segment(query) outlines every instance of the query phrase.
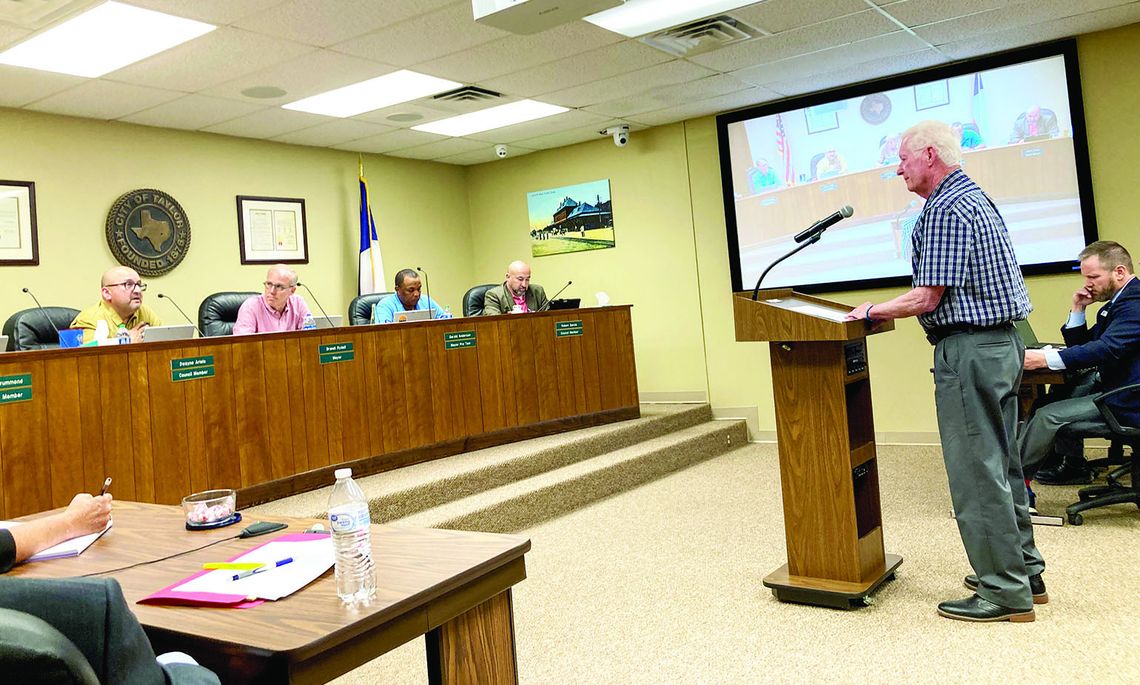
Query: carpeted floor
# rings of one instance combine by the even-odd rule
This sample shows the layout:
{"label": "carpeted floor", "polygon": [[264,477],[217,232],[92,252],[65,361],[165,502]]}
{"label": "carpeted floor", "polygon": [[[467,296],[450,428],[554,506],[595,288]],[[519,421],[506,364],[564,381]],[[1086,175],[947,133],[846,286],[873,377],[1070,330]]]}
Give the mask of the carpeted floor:
{"label": "carpeted floor", "polygon": [[[778,603],[761,584],[762,577],[785,562],[775,445],[750,445],[523,532],[532,539],[533,549],[527,557],[528,579],[515,587],[515,617],[520,680],[524,683],[773,683],[870,682],[1004,683],[1135,682],[1140,676],[1140,653],[1134,642],[1140,608],[1140,580],[1137,576],[1140,511],[1130,505],[1088,513],[1083,527],[1037,527],[1037,540],[1049,566],[1045,575],[1051,602],[1037,609],[1037,622],[1026,624],[971,624],[940,618],[934,611],[938,601],[968,595],[960,580],[969,571],[950,509],[940,452],[934,447],[879,446],[886,550],[904,557],[897,579],[880,589],[871,606],[850,612]],[[402,647],[338,679],[338,683],[426,683],[422,638]],[[1039,487],[1039,508],[1045,513],[1059,511],[1075,498],[1076,488]]]}

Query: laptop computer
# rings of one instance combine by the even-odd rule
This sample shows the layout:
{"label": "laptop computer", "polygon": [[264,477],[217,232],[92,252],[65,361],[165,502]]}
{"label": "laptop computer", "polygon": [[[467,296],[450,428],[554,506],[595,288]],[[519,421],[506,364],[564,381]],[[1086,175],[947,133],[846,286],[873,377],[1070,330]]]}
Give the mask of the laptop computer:
{"label": "laptop computer", "polygon": [[557,310],[576,309],[580,307],[581,298],[559,298],[550,301],[548,309],[553,310]]}
{"label": "laptop computer", "polygon": [[8,344],[9,336],[5,335],[0,335],[0,353],[8,352]]}
{"label": "laptop computer", "polygon": [[314,316],[313,318],[317,329],[325,329],[341,327],[343,324],[343,316],[334,314],[330,316]]}
{"label": "laptop computer", "polygon": [[429,309],[424,310],[398,311],[394,314],[393,322],[397,323],[432,320],[433,316],[433,312]]}
{"label": "laptop computer", "polygon": [[1039,341],[1028,320],[1018,320],[1014,322],[1015,328],[1027,349],[1041,349],[1047,347],[1055,349],[1061,349],[1066,346],[1062,343],[1044,343]]}
{"label": "laptop computer", "polygon": [[178,324],[176,325],[149,326],[144,329],[142,333],[142,342],[150,342],[186,340],[193,338],[196,328],[190,324]]}

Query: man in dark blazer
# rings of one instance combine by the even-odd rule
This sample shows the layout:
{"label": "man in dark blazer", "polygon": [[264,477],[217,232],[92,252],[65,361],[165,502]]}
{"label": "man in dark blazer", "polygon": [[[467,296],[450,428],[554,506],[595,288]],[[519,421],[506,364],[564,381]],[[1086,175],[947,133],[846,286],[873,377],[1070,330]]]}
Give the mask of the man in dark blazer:
{"label": "man in dark blazer", "polygon": [[483,315],[488,316],[511,313],[522,313],[540,311],[547,305],[548,299],[542,286],[530,283],[531,269],[524,261],[514,261],[508,267],[505,282],[500,286],[490,289],[485,293]]}
{"label": "man in dark blazer", "polygon": [[[1098,241],[1085,248],[1079,255],[1084,285],[1074,293],[1069,320],[1061,330],[1067,348],[1059,350],[1027,350],[1024,363],[1025,370],[1049,368],[1054,370],[1096,368],[1100,380],[1091,386],[1091,394],[1053,402],[1039,409],[1024,427],[1018,440],[1023,463],[1028,470],[1052,451],[1059,430],[1064,426],[1080,420],[1100,420],[1100,414],[1093,400],[1095,394],[1140,382],[1140,285],[1134,275],[1131,257],[1125,248],[1113,241]],[[1134,393],[1124,393],[1111,399],[1109,405],[1125,425],[1140,426],[1140,396]],[[1104,302],[1091,329],[1086,324],[1085,309],[1092,302]],[[1067,454],[1075,450],[1070,446],[1056,445],[1061,453],[1071,459],[1083,459],[1083,454]]]}

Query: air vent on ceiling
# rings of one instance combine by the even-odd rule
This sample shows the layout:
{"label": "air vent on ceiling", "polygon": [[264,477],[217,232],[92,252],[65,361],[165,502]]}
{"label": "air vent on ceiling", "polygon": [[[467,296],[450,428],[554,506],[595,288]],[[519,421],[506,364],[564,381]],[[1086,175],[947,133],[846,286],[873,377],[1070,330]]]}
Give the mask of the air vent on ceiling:
{"label": "air vent on ceiling", "polygon": [[752,26],[741,20],[728,15],[719,15],[667,29],[640,39],[643,43],[676,56],[687,57],[719,49],[732,44],[742,42],[768,33]]}
{"label": "air vent on ceiling", "polygon": [[501,98],[501,94],[493,91],[472,86],[465,86],[460,88],[433,96],[432,100],[455,102],[468,102],[489,101]]}

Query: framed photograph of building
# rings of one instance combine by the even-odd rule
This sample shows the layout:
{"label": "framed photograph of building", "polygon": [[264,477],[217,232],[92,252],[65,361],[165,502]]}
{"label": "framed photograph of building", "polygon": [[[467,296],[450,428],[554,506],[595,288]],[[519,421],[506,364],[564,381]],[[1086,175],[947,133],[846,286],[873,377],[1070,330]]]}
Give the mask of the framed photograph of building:
{"label": "framed photograph of building", "polygon": [[530,237],[533,257],[616,247],[609,179],[603,179],[584,183],[528,193],[527,198]]}
{"label": "framed photograph of building", "polygon": [[308,263],[307,244],[307,232],[304,199],[245,196],[237,196],[237,203],[240,255],[242,264],[274,263]]}
{"label": "framed photograph of building", "polygon": [[0,266],[35,266],[39,264],[37,226],[34,182],[1,180],[0,185]]}

